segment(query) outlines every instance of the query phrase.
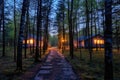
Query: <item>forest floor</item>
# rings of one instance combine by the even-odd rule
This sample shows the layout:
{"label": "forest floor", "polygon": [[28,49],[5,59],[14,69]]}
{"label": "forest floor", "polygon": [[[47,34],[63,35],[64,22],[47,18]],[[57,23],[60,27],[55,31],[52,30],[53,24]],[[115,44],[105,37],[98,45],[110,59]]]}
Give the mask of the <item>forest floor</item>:
{"label": "forest floor", "polygon": [[[34,58],[30,57],[25,59],[23,57],[23,71],[21,72],[16,72],[16,63],[12,60],[14,59],[10,57],[12,56],[1,57],[0,60],[0,80],[42,80],[39,78],[44,78],[44,80],[79,80],[78,77],[72,68],[72,67],[61,53],[57,52],[57,50],[51,50],[51,53],[49,55],[47,54],[42,58],[42,62],[34,63]],[[51,69],[49,69],[51,73],[46,77],[46,71],[50,72],[48,70],[48,68],[49,68]],[[51,66],[51,65],[47,65],[49,64],[53,64],[52,65],[52,68],[50,68]],[[41,70],[42,68],[42,72]]]}
{"label": "forest floor", "polygon": [[[104,80],[104,50],[101,50],[101,49],[97,51],[94,49],[93,52],[92,56],[92,60],[90,63],[89,54],[89,53],[87,49],[81,49],[81,53],[80,55],[80,50],[75,50],[74,53],[74,59],[71,60],[69,56],[69,51],[66,51],[63,53],[67,59],[71,64],[79,76],[81,76],[81,80]],[[112,80],[120,80],[120,52],[116,51],[118,50],[113,50],[113,69],[114,79]]]}
{"label": "forest floor", "polygon": [[12,57],[7,57],[9,56],[5,57],[1,57],[0,60],[0,72],[1,76],[0,74],[0,80],[19,80],[19,76],[20,76],[26,72],[27,70],[28,72],[28,69],[34,66],[35,65],[36,65],[34,62],[33,58],[28,58],[23,60],[23,71],[19,73],[19,72],[16,71],[16,63],[10,58]]}
{"label": "forest floor", "polygon": [[[69,56],[69,51],[64,51],[64,53],[63,54],[72,66],[75,71],[75,73],[76,71],[79,77],[80,75],[81,80],[95,80],[93,79],[98,80],[104,80],[104,50],[97,50],[99,51],[93,50],[93,55],[91,63],[89,59],[89,54],[88,50],[84,49],[81,50],[82,57],[81,55],[80,57],[80,50],[75,50],[74,53],[74,59],[71,60]],[[23,72],[20,73],[16,72],[16,64],[13,60],[13,57],[10,56],[14,53],[13,52],[12,49],[7,49],[6,53],[7,52],[8,52],[6,57],[0,57],[0,80],[29,80],[34,78],[40,69],[40,67],[44,62],[43,60],[43,63],[34,63],[34,58],[30,56],[26,56],[28,57],[25,59],[23,57]],[[113,50],[113,68],[114,80],[120,80],[120,51],[119,54],[117,50]],[[44,55],[43,59],[45,60],[46,57]]]}
{"label": "forest floor", "polygon": [[[0,80],[25,80],[25,76],[23,75],[29,75],[28,79],[30,80],[30,78],[32,78],[36,75],[37,71],[38,69],[39,71],[39,68],[42,63],[41,62],[37,63],[34,62],[34,57],[30,54],[28,50],[27,49],[28,53],[27,51],[27,58],[25,59],[23,54],[23,62],[22,60],[23,64],[23,71],[21,72],[17,72],[16,69],[16,62],[14,61],[13,54],[13,48],[11,47],[7,47],[6,50],[6,56],[4,57],[0,57]],[[45,59],[48,52],[45,52],[47,53],[43,56],[42,57],[43,62],[44,60]],[[0,51],[0,56],[2,56],[1,53]],[[24,55],[24,51],[23,49],[23,53]],[[33,70],[33,74],[32,72]]]}

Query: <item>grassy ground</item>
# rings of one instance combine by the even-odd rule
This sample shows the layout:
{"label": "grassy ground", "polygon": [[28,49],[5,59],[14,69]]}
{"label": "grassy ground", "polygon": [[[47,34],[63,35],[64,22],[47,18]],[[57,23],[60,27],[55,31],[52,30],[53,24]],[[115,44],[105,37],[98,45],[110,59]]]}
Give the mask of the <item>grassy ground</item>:
{"label": "grassy ground", "polygon": [[[0,80],[11,80],[16,79],[14,80],[19,80],[19,77],[23,74],[29,69],[38,64],[34,63],[34,59],[32,55],[35,55],[33,54],[31,55],[29,50],[31,49],[27,49],[27,56],[26,60],[23,55],[23,59],[22,63],[23,61],[23,71],[21,73],[17,72],[16,71],[16,62],[14,62],[13,53],[13,48],[11,47],[6,47],[6,52],[5,50],[6,56],[5,57],[0,57],[0,74]],[[0,55],[1,56],[1,55],[2,54],[0,50]],[[42,55],[42,59],[44,56],[45,55]],[[24,56],[24,51],[23,49],[23,54]]]}
{"label": "grassy ground", "polygon": [[[78,74],[81,78],[83,80],[104,80],[104,50],[98,50],[100,51],[93,50],[93,55],[91,63],[89,57],[89,52],[87,50],[83,49],[82,50],[82,55],[80,59],[80,51],[78,50],[74,52],[74,56],[75,56],[73,60],[71,60],[69,56],[69,52],[67,51],[64,52],[64,54],[66,57],[70,62]],[[120,54],[117,54],[119,53],[115,50],[113,50],[113,59],[114,75],[114,80],[120,80],[120,67],[119,69],[120,65],[120,61],[119,57],[120,59]]]}

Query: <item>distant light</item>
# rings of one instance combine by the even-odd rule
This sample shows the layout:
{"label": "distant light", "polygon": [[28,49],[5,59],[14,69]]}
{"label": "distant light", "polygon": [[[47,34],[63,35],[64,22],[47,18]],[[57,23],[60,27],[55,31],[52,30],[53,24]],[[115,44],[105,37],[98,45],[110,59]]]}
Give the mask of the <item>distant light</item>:
{"label": "distant light", "polygon": [[100,40],[98,38],[97,43],[98,44],[100,44]]}
{"label": "distant light", "polygon": [[84,41],[82,41],[81,44],[82,47],[86,46],[84,45]]}
{"label": "distant light", "polygon": [[104,40],[101,40],[101,44],[104,44]]}
{"label": "distant light", "polygon": [[29,40],[30,44],[33,44],[35,42],[33,41],[35,40],[31,39]]}
{"label": "distant light", "polygon": [[63,42],[66,40],[62,39],[62,43]]}
{"label": "distant light", "polygon": [[23,44],[25,44],[25,40],[23,40]]}
{"label": "distant light", "polygon": [[104,40],[98,39],[94,39],[94,44],[104,44]]}
{"label": "distant light", "polygon": [[94,39],[94,44],[97,44],[97,39]]}
{"label": "distant light", "polygon": [[27,40],[27,44],[29,44],[29,40]]}
{"label": "distant light", "polygon": [[[34,40],[32,39],[28,39],[27,42],[27,44],[33,44],[34,42]],[[25,44],[25,40],[23,40],[23,44]]]}

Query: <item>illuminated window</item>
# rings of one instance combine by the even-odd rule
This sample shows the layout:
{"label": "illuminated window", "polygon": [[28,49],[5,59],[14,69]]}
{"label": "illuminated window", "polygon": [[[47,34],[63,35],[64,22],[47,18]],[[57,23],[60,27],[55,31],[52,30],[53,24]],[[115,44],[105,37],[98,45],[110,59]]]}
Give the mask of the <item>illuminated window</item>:
{"label": "illuminated window", "polygon": [[84,41],[82,41],[81,44],[82,47],[84,47]]}
{"label": "illuminated window", "polygon": [[23,44],[25,44],[25,40],[23,40]]}
{"label": "illuminated window", "polygon": [[29,44],[29,40],[27,40],[27,44]]}
{"label": "illuminated window", "polygon": [[100,40],[100,44],[103,44],[102,40]]}
{"label": "illuminated window", "polygon": [[100,40],[98,38],[97,40],[97,44],[100,44]]}
{"label": "illuminated window", "polygon": [[34,42],[33,38],[32,40],[31,38],[29,41],[30,44],[33,44]]}
{"label": "illuminated window", "polygon": [[100,39],[94,39],[94,44],[104,44],[104,40]]}
{"label": "illuminated window", "polygon": [[101,40],[101,44],[104,44],[104,40]]}
{"label": "illuminated window", "polygon": [[97,39],[94,39],[94,44],[97,44]]}

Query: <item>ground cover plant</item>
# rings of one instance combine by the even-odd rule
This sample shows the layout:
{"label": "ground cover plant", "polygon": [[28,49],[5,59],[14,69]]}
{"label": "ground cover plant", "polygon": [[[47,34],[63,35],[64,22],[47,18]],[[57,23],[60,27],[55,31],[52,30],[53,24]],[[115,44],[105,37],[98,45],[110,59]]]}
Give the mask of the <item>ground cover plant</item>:
{"label": "ground cover plant", "polygon": [[[30,54],[30,50],[29,52],[30,49],[27,49],[27,58],[24,58],[24,55],[23,56],[23,62],[22,60],[23,64],[23,70],[20,72],[16,71],[16,62],[14,61],[13,54],[13,48],[11,47],[7,47],[6,50],[6,56],[4,57],[0,57],[0,80],[15,80],[13,79],[17,80],[21,80],[21,76],[31,68],[37,65],[37,64],[41,64],[39,63],[35,63],[34,60],[34,54]],[[42,55],[42,58],[45,58],[45,55]],[[23,49],[23,55],[24,54],[24,50]]]}
{"label": "ground cover plant", "polygon": [[[68,60],[72,65],[75,70],[81,78],[83,80],[104,80],[104,50],[97,50],[99,51],[93,50],[93,57],[91,62],[90,63],[89,57],[89,53],[87,49],[83,49],[81,50],[82,54],[82,56],[80,59],[80,51],[78,50],[77,49],[74,53],[74,59],[71,59],[69,56],[69,51],[65,51],[64,54]],[[113,68],[114,80],[120,80],[120,75],[119,77],[120,73],[120,67],[119,69],[120,65],[120,59],[119,61],[120,55],[117,50],[114,49],[113,52]]]}

